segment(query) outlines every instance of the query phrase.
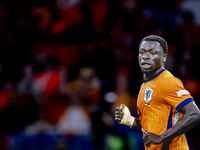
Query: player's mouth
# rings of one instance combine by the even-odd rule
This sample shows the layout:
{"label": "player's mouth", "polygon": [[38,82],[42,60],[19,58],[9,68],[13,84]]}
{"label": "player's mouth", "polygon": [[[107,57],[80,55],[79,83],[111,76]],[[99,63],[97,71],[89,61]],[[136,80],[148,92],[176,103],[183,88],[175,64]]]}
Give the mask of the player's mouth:
{"label": "player's mouth", "polygon": [[147,62],[143,63],[142,62],[141,66],[143,69],[147,69],[151,68],[151,64],[149,63],[145,63]]}

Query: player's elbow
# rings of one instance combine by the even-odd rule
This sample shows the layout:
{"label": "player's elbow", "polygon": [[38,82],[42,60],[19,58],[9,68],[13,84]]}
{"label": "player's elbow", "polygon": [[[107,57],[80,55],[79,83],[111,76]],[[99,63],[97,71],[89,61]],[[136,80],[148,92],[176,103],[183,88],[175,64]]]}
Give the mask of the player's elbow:
{"label": "player's elbow", "polygon": [[197,123],[198,122],[200,122],[200,111],[198,110],[196,114]]}
{"label": "player's elbow", "polygon": [[194,121],[194,122],[199,123],[200,121],[200,111],[198,110],[195,111],[191,114]]}

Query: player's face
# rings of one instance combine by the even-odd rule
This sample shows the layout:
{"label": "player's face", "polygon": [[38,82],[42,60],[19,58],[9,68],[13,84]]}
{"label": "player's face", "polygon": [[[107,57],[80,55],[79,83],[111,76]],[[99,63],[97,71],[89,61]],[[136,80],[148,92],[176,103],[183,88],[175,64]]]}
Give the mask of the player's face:
{"label": "player's face", "polygon": [[147,73],[151,71],[156,70],[164,66],[164,62],[166,61],[166,54],[164,54],[163,50],[159,42],[153,41],[143,41],[140,46],[139,51],[139,57],[138,55],[139,64],[141,68],[144,73],[146,72]]}

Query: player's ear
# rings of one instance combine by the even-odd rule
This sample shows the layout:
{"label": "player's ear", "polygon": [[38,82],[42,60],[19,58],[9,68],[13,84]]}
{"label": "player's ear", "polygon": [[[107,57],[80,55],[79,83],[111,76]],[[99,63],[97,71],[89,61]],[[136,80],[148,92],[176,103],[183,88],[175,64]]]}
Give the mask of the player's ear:
{"label": "player's ear", "polygon": [[163,56],[163,62],[165,63],[167,58],[167,54],[164,53]]}

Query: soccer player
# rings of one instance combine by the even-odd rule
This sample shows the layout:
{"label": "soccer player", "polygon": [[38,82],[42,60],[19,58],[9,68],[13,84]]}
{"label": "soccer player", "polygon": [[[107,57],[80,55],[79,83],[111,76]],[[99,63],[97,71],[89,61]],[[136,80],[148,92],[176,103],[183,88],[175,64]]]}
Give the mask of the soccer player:
{"label": "soccer player", "polygon": [[137,129],[142,130],[143,134],[143,139],[145,146],[145,150],[189,150],[189,149],[184,133],[194,127],[200,120],[200,112],[193,99],[189,92],[185,89],[182,83],[179,79],[175,77],[167,70],[164,67],[167,57],[167,42],[162,37],[154,35],[150,35],[141,40],[139,47],[139,53],[138,58],[140,67],[142,71],[144,80],[141,86],[137,100],[137,104],[139,119],[136,118],[130,115],[129,109],[123,104],[119,107],[116,108],[115,116],[115,120],[119,123],[127,125],[133,127]]}

